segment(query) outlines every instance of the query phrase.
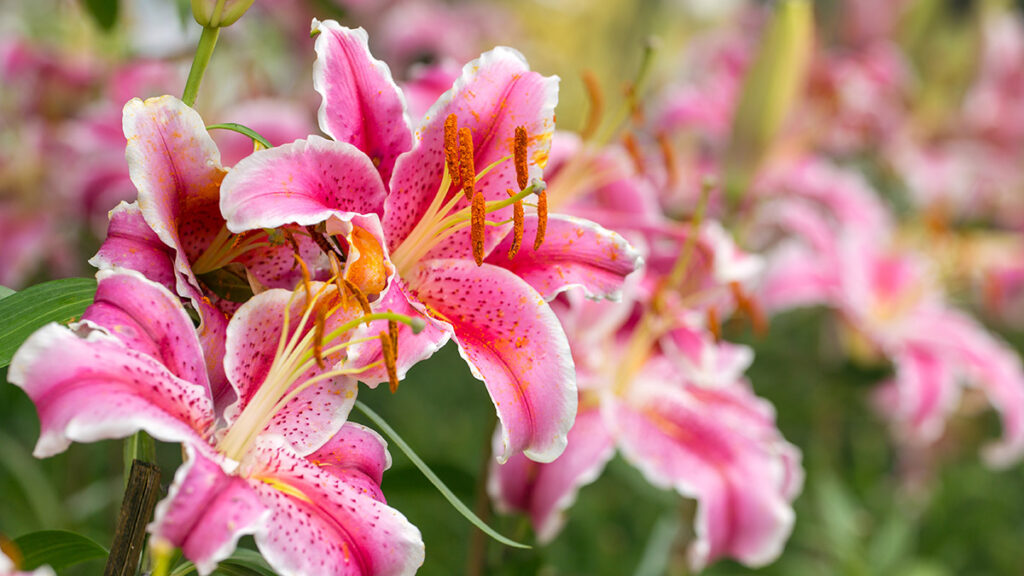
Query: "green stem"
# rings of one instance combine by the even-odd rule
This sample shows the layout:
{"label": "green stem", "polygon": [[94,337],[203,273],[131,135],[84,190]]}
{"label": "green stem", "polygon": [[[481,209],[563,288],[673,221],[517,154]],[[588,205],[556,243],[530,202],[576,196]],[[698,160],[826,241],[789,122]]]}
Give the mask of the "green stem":
{"label": "green stem", "polygon": [[182,101],[189,106],[194,106],[197,97],[200,84],[210,60],[219,35],[219,28],[213,27],[204,27],[190,71],[183,94]]}
{"label": "green stem", "polygon": [[154,439],[145,432],[141,431],[125,439],[123,454],[125,484],[127,485],[129,479],[133,461],[138,460],[152,464],[156,464],[156,448]]}

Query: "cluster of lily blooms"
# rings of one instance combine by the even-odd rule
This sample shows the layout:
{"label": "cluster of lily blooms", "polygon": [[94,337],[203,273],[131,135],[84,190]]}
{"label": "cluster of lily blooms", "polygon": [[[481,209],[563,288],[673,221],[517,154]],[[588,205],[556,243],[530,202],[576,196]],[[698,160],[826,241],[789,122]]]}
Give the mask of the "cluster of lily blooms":
{"label": "cluster of lily blooms", "polygon": [[[201,116],[173,96],[130,101],[123,115],[130,175],[139,197],[112,210],[107,239],[91,263],[99,269],[95,302],[75,325],[47,325],[28,340],[13,360],[8,377],[35,401],[42,427],[35,456],[50,457],[74,443],[126,437],[140,430],[185,447],[186,457],[150,528],[154,548],[179,548],[206,575],[233,551],[240,537],[251,534],[264,558],[279,574],[413,574],[425,559],[420,532],[385,501],[380,482],[391,461],[384,441],[374,430],[346,421],[360,387],[387,382],[396,394],[407,371],[453,339],[470,370],[486,387],[498,416],[488,490],[499,509],[528,514],[540,542],[556,537],[580,488],[594,481],[617,451],[652,483],[698,502],[688,563],[697,570],[724,556],[758,567],[778,557],[794,525],[792,502],[802,488],[801,454],[778,432],[771,404],[756,396],[743,374],[754,358],[750,348],[723,341],[721,326],[735,316],[762,327],[766,313],[822,302],[835,308],[849,349],[891,358],[896,374],[879,392],[902,437],[925,444],[938,438],[966,382],[984,391],[1003,417],[1005,439],[986,454],[997,464],[1016,461],[1024,449],[1024,375],[1018,356],[968,315],[949,305],[919,259],[895,248],[889,212],[863,179],[813,154],[767,165],[748,194],[752,208],[730,231],[704,212],[725,214],[710,175],[721,172],[721,145],[746,62],[720,67],[721,74],[688,84],[657,112],[657,131],[638,128],[621,147],[554,131],[558,79],[532,72],[517,51],[498,47],[466,65],[422,117],[410,119],[406,100],[386,65],[370,55],[365,32],[317,21],[314,86],[322,98],[318,123],[325,134],[254,152],[227,170]],[[679,153],[694,129],[704,141],[697,154]],[[735,231],[765,256],[746,252],[731,237]],[[729,49],[713,56],[728,63]],[[687,218],[669,217],[682,206]]]}

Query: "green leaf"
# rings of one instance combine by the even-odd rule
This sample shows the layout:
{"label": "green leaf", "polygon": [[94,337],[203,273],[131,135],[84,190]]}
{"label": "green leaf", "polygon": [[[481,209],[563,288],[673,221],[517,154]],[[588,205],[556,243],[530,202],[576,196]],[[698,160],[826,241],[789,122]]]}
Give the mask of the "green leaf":
{"label": "green leaf", "polygon": [[[276,576],[276,574],[258,552],[240,547],[228,558],[222,561],[214,572],[212,576]],[[170,576],[187,576],[196,573],[195,565],[187,561],[173,569]]]}
{"label": "green leaf", "polygon": [[106,31],[110,31],[116,23],[119,10],[119,0],[83,0],[84,7],[92,17],[100,28]]}
{"label": "green leaf", "polygon": [[32,570],[47,564],[55,570],[90,560],[107,557],[108,552],[104,547],[90,539],[74,532],[55,530],[47,530],[26,534],[14,540],[15,544],[23,556],[23,567],[27,570]]}
{"label": "green leaf", "polygon": [[[61,506],[59,494],[38,460],[34,458],[18,441],[0,430],[0,472],[6,471],[9,477],[14,480],[20,489],[26,502],[41,525],[58,526],[66,523],[66,510]],[[14,498],[14,494],[5,493],[4,498]]]}
{"label": "green leaf", "polygon": [[0,302],[0,367],[8,365],[18,347],[37,329],[51,322],[67,323],[78,318],[92,302],[96,289],[95,279],[73,278],[51,281],[33,286],[4,298]]}
{"label": "green leaf", "polygon": [[16,291],[7,287],[0,285],[0,300],[1,300],[16,293]]}
{"label": "green leaf", "polygon": [[251,286],[248,281],[244,265],[233,263],[196,277],[218,296],[226,301],[243,303],[249,300],[254,294]]}
{"label": "green leaf", "polygon": [[222,123],[207,126],[207,130],[220,129],[233,131],[247,136],[264,148],[268,149],[273,147],[267,139],[249,127],[236,123]]}
{"label": "green leaf", "polygon": [[510,539],[502,535],[489,526],[472,512],[440,479],[384,419],[371,409],[360,401],[356,401],[355,406],[373,422],[409,459],[453,507],[471,523],[494,540],[511,547],[525,549],[531,549],[529,545],[523,544]]}

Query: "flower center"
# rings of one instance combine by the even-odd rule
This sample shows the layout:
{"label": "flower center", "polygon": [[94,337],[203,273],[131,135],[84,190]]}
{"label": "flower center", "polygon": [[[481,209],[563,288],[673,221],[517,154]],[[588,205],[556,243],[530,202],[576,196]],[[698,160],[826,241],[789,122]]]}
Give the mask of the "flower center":
{"label": "flower center", "polygon": [[[301,392],[312,386],[339,376],[358,374],[385,364],[390,375],[394,373],[395,349],[398,321],[407,324],[416,332],[423,328],[423,321],[394,313],[371,313],[365,297],[354,284],[341,275],[336,259],[332,259],[332,267],[335,273],[327,283],[311,283],[305,264],[298,260],[304,272],[304,284],[294,291],[282,314],[282,328],[274,358],[262,383],[218,444],[216,449],[232,460],[241,461],[258,435],[267,427],[273,417]],[[346,350],[350,346],[379,338],[386,352],[383,360],[364,366],[348,367]],[[352,331],[360,325],[377,320],[388,320],[390,333],[352,339]],[[292,332],[291,312],[295,298],[303,296],[305,300],[301,315]],[[398,382],[392,382],[393,389]]]}
{"label": "flower center", "polygon": [[[542,243],[546,221],[546,185],[539,180],[531,184],[528,177],[527,134],[523,127],[516,128],[512,155],[504,156],[477,173],[474,162],[474,150],[472,134],[468,128],[458,129],[456,116],[452,113],[446,120],[444,128],[444,147],[445,167],[441,183],[424,215],[405,239],[394,251],[391,259],[399,276],[408,278],[412,270],[432,249],[460,230],[470,228],[474,258],[478,265],[482,264],[485,248],[485,230],[487,226],[498,226],[514,223],[514,250],[509,253],[511,258],[521,243],[523,225],[523,200],[533,194],[537,195],[538,228],[535,249]],[[514,160],[519,192],[508,189],[508,199],[487,201],[475,185],[492,170],[509,159]],[[515,206],[513,220],[488,220],[487,215],[510,206]]]}
{"label": "flower center", "polygon": [[204,251],[192,264],[193,272],[197,275],[205,274],[219,269],[235,261],[243,255],[255,249],[272,245],[265,232],[257,230],[239,234],[233,234],[228,231],[225,224]]}

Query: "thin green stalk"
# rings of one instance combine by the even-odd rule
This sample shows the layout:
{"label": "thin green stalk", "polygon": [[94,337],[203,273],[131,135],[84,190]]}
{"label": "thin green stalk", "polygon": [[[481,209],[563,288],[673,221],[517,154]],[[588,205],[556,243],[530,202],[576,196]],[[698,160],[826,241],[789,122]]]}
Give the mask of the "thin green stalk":
{"label": "thin green stalk", "polygon": [[210,60],[218,38],[220,29],[216,27],[204,27],[190,71],[183,94],[182,101],[189,106],[194,106],[197,97],[200,84]]}

